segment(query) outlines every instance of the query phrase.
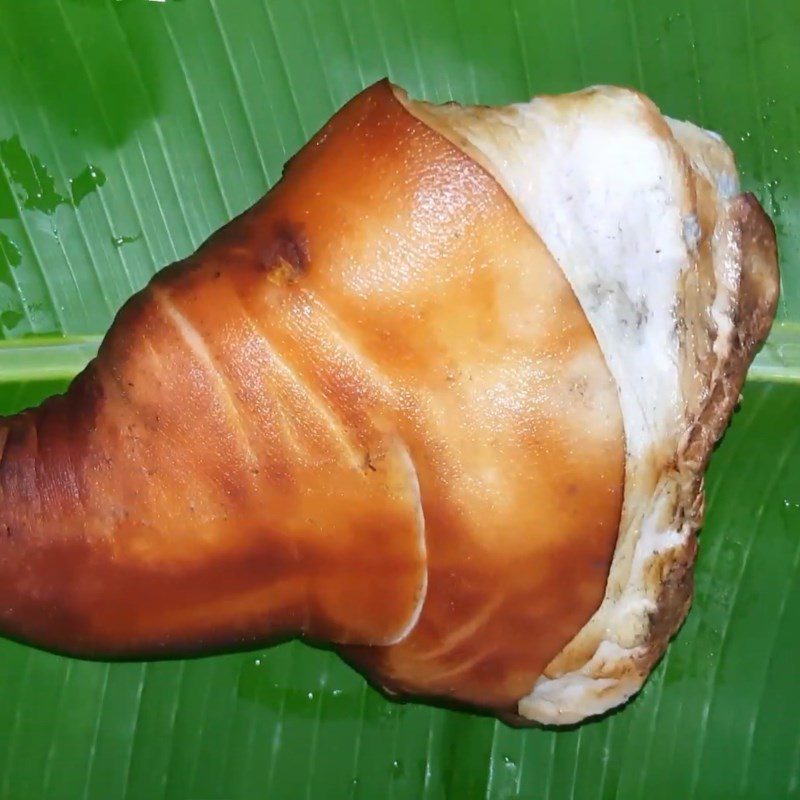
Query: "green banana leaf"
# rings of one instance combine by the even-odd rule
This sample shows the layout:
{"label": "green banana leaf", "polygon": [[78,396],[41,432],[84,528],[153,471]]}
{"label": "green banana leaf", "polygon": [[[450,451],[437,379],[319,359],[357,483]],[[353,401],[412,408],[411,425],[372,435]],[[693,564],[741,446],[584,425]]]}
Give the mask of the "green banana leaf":
{"label": "green banana leaf", "polygon": [[9,642],[0,642],[0,798],[212,799],[255,798],[800,798],[800,208],[800,2],[794,0],[139,0],[0,0],[0,412],[9,413],[62,389],[94,352],[116,309],[160,267],[189,253],[214,230],[253,202],[278,178],[283,162],[349,97],[382,75],[431,100],[507,102],[595,83],[621,83],[643,89],[669,114],[718,130],[736,148],[746,186],[756,193],[776,222],[782,254],[783,292],[776,329],[754,365],[739,414],[714,458],[708,479],[708,520],[701,537],[695,605],[689,619],[640,696],[619,713],[568,731],[514,730],[489,718],[412,703],[390,703],[332,654],[293,642],[254,652],[185,661],[104,664],[65,659]]}

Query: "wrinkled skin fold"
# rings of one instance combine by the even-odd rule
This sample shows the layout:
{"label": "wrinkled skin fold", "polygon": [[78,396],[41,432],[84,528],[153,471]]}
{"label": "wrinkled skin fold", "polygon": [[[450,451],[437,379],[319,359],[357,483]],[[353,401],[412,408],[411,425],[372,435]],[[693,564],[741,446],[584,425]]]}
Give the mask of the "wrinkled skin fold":
{"label": "wrinkled skin fold", "polygon": [[[288,165],[279,185],[187,259],[163,271],[121,310],[95,359],[64,395],[0,422],[0,632],[40,646],[87,657],[144,657],[203,652],[295,635],[330,643],[386,690],[470,704],[514,721],[571,722],[615,706],[638,688],[688,609],[695,534],[702,512],[702,478],[709,452],[729,418],[747,367],[774,314],[778,279],[772,227],[754,200],[737,192],[733,162],[719,143],[693,127],[667,122],[641,97],[618,89],[578,93],[526,111],[440,108],[415,103],[382,81],[350,101]],[[571,172],[564,169],[589,129],[636,135],[675,191],[664,191],[660,213],[697,221],[688,250],[675,246],[672,229],[650,229],[647,216],[625,216],[625,185],[592,165],[591,153]],[[607,188],[608,221],[632,242],[673,249],[654,291],[640,275],[660,266],[628,248],[597,251],[584,210],[567,201],[570,185]],[[645,346],[662,348],[675,369],[635,375]],[[632,388],[644,380],[669,400],[659,410],[632,413],[649,399]],[[647,319],[637,340],[618,322],[638,310]],[[541,144],[554,131],[572,144],[564,151]],[[662,144],[650,154],[647,135]]]}

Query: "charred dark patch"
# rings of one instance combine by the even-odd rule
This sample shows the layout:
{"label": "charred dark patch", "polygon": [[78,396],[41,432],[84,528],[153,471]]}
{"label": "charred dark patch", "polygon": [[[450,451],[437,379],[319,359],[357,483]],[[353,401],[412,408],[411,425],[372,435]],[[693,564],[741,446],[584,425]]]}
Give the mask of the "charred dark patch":
{"label": "charred dark patch", "polygon": [[279,286],[283,286],[295,283],[307,272],[310,262],[308,238],[302,227],[290,221],[283,221],[276,226],[271,236],[262,250],[258,266],[267,272],[269,280]]}

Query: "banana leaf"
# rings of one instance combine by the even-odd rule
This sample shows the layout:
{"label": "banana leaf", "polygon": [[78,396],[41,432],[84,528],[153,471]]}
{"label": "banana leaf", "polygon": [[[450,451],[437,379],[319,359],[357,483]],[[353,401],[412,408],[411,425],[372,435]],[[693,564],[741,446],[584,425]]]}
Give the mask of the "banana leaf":
{"label": "banana leaf", "polygon": [[211,232],[255,201],[278,178],[284,161],[348,98],[383,74],[428,100],[497,103],[599,83],[626,84],[646,91],[666,113],[717,130],[735,147],[745,182],[776,221],[782,256],[783,291],[776,328],[752,370],[739,414],[713,459],[708,479],[708,516],[701,538],[694,607],[685,625],[640,696],[619,712],[569,731],[516,730],[485,717],[450,709],[389,701],[330,653],[292,642],[256,651],[183,661],[109,664],[68,659],[0,640],[0,798],[378,798],[800,798],[800,147],[800,4],[795,0],[103,0],[0,0],[0,411],[8,414],[61,390],[92,355],[120,304],[159,268],[193,251]]}

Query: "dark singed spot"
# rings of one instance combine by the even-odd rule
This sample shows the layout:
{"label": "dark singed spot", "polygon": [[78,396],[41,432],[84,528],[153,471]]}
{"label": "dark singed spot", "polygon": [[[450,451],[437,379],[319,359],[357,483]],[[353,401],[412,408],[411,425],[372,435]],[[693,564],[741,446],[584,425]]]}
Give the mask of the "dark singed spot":
{"label": "dark singed spot", "polygon": [[284,221],[277,224],[273,232],[262,251],[259,266],[268,273],[268,279],[273,283],[280,286],[284,286],[295,283],[307,272],[310,263],[308,238],[304,230],[298,224],[288,221]]}

